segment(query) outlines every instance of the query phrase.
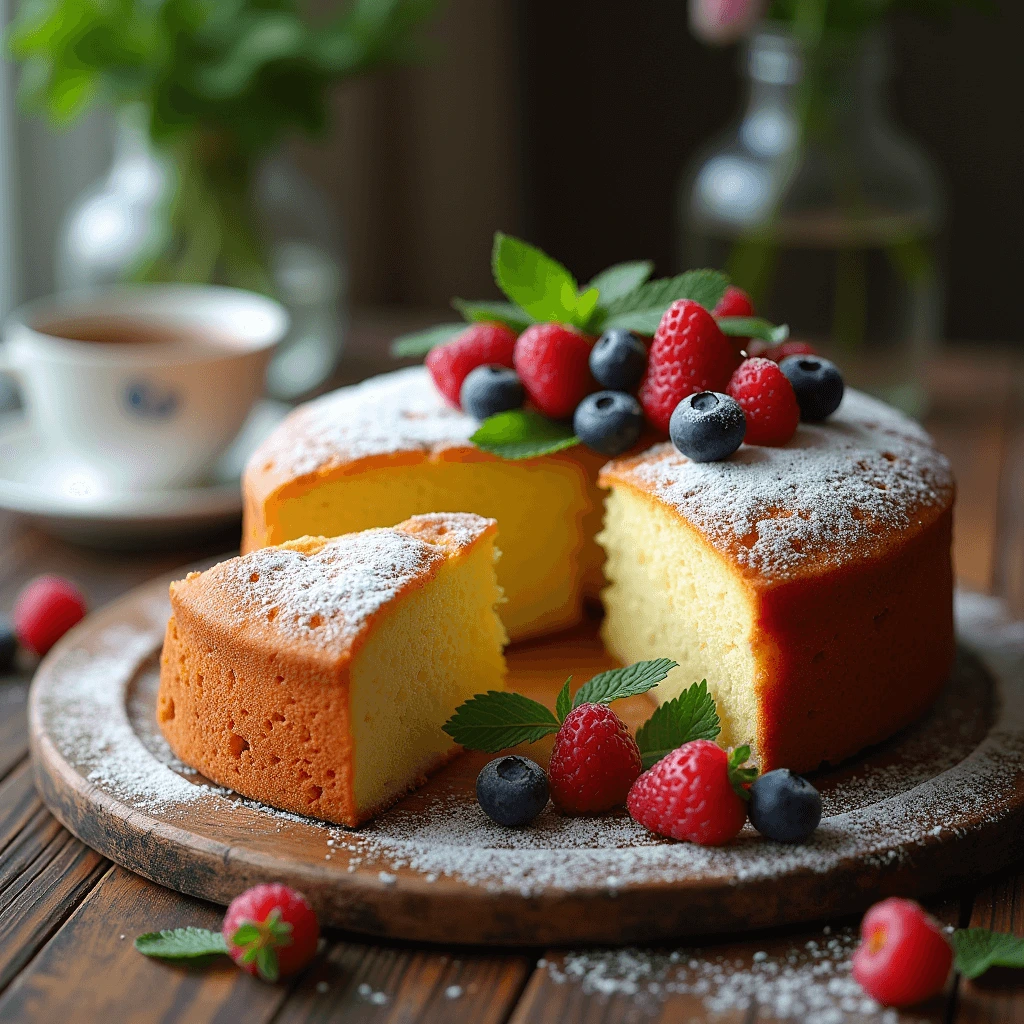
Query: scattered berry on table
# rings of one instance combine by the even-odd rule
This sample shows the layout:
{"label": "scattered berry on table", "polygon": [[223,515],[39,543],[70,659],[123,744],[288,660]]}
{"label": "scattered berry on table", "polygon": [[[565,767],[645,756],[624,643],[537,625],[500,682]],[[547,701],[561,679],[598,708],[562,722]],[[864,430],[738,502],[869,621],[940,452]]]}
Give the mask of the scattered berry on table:
{"label": "scattered berry on table", "polygon": [[548,768],[551,799],[560,810],[569,814],[602,813],[624,804],[631,787],[642,771],[642,762],[636,742],[625,725],[611,709],[604,705],[585,703],[569,712],[557,733]]}
{"label": "scattered berry on table", "polygon": [[751,823],[763,835],[778,842],[798,842],[807,838],[818,827],[823,810],[820,795],[807,779],[793,774],[789,769],[777,769],[761,776],[752,783],[749,790],[748,812]]}
{"label": "scattered berry on table", "polygon": [[830,361],[819,356],[792,355],[780,362],[780,369],[790,382],[795,393],[802,417],[805,421],[814,422],[824,420],[840,406],[844,392],[844,382],[838,368]]}
{"label": "scattered berry on table", "polygon": [[709,391],[703,391],[682,399],[670,418],[669,431],[673,445],[682,453],[695,462],[722,461],[739,449],[746,431],[746,422],[744,412],[740,405],[728,395]]}
{"label": "scattered berry on table", "polygon": [[520,408],[525,400],[525,389],[517,373],[511,368],[495,364],[488,364],[474,368],[466,377],[460,390],[460,403],[463,411],[477,419],[483,420],[495,414]]}
{"label": "scattered berry on table", "polygon": [[479,365],[491,364],[512,367],[516,334],[509,328],[499,323],[474,323],[453,339],[432,349],[425,358],[425,365],[436,387],[449,404],[459,409],[461,387],[468,374]]}
{"label": "scattered berry on table", "polygon": [[57,576],[46,575],[37,578],[25,586],[18,597],[12,615],[15,631],[20,642],[27,650],[42,656],[73,626],[86,615],[86,601],[80,591],[70,582]]}
{"label": "scattered berry on table", "polygon": [[[742,289],[736,286],[730,285],[726,289],[722,297],[712,312],[714,317],[754,317],[754,305],[749,295]],[[749,345],[752,340],[748,337],[731,337],[730,340],[738,357],[743,350],[749,351]]]}
{"label": "scattered berry on table", "polygon": [[777,363],[792,355],[817,355],[816,351],[810,343],[796,340],[788,340],[778,344],[770,346],[761,354]]}
{"label": "scattered berry on table", "polygon": [[272,982],[296,974],[315,956],[319,937],[319,927],[316,915],[303,895],[280,883],[258,884],[236,897],[228,907],[222,925],[222,931],[230,955],[238,966],[263,980]]}
{"label": "scattered berry on table", "polygon": [[891,897],[868,909],[861,923],[861,943],[852,956],[853,976],[867,994],[883,1005],[894,1007],[909,1006],[923,1001],[941,992],[946,982],[953,961],[953,950],[944,935],[941,926],[913,900]]}
{"label": "scattered berry on table", "polygon": [[476,788],[477,799],[484,812],[497,823],[509,827],[521,827],[533,820],[546,806],[549,796],[548,780],[542,768],[532,760],[518,755],[510,755],[497,758],[487,763],[477,777]]}
{"label": "scattered berry on table", "polygon": [[647,367],[647,348],[639,336],[625,329],[610,329],[602,334],[590,352],[589,364],[592,375],[599,384],[610,390],[632,392],[639,387]]}
{"label": "scattered berry on table", "polygon": [[673,303],[662,317],[650,349],[647,370],[639,391],[640,402],[649,421],[660,431],[667,433],[672,412],[684,398],[701,391],[723,392],[738,361],[733,345],[719,329],[712,315],[696,301],[682,299]]}
{"label": "scattered berry on table", "polygon": [[13,669],[17,651],[18,643],[16,634],[12,625],[6,618],[0,616],[0,673],[8,673]]}
{"label": "scattered berry on table", "polygon": [[513,360],[514,366],[525,386],[529,397],[540,412],[553,419],[564,419],[570,417],[578,404],[588,393],[597,388],[588,366],[591,347],[590,338],[569,326],[554,323],[532,324],[520,336],[515,346]]}
{"label": "scattered berry on table", "polygon": [[643,411],[638,401],[630,394],[619,391],[601,391],[590,395],[583,399],[577,407],[573,419],[574,432],[584,444],[595,451],[608,456],[617,456],[631,448],[639,438],[644,426]]}
{"label": "scattered berry on table", "polygon": [[651,832],[670,838],[706,845],[722,845],[739,834],[746,818],[746,803],[735,790],[729,754],[711,740],[699,739],[685,744],[663,758],[636,780],[628,796],[627,805],[632,817]]}
{"label": "scattered berry on table", "polygon": [[776,446],[783,445],[793,437],[800,419],[800,410],[793,387],[778,365],[765,358],[756,357],[745,360],[733,373],[726,392],[740,404],[746,416],[745,444]]}

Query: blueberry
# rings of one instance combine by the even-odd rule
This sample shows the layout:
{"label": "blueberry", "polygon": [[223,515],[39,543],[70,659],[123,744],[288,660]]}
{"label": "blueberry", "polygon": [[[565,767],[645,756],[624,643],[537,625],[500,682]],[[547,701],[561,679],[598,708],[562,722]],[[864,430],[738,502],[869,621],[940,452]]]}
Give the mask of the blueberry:
{"label": "blueberry", "polygon": [[476,367],[465,377],[460,392],[460,402],[462,410],[480,421],[495,414],[520,408],[525,400],[525,389],[519,377],[514,370],[503,366],[490,364]]}
{"label": "blueberry", "polygon": [[575,411],[573,421],[574,432],[584,444],[603,455],[616,456],[626,451],[636,443],[643,429],[643,412],[638,400],[623,391],[601,391],[588,396],[581,401]]}
{"label": "blueberry", "polygon": [[821,819],[822,809],[820,794],[806,779],[791,773],[790,769],[777,769],[759,777],[750,787],[748,809],[750,821],[760,833],[770,839],[781,842],[798,842],[807,838],[817,827]]}
{"label": "blueberry", "polygon": [[547,803],[549,794],[547,777],[542,768],[532,760],[518,755],[509,755],[488,762],[477,776],[476,789],[478,802],[487,815],[500,825],[518,827],[528,824],[541,812]]}
{"label": "blueberry", "polygon": [[809,422],[823,421],[839,407],[844,393],[844,381],[838,369],[830,360],[810,355],[793,355],[781,360],[780,368],[793,387],[803,420]]}
{"label": "blueberry", "polygon": [[746,430],[745,414],[739,404],[730,396],[718,392],[702,391],[683,399],[673,411],[669,425],[669,431],[672,442],[679,451],[695,462],[719,461],[728,458],[742,443]]}
{"label": "blueberry", "polygon": [[11,624],[6,618],[0,617],[0,672],[5,674],[13,670],[14,662],[18,646],[16,635]]}
{"label": "blueberry", "polygon": [[637,334],[623,329],[610,329],[602,334],[591,350],[588,365],[595,380],[606,388],[617,391],[633,392],[639,385],[646,370],[648,359],[646,347]]}

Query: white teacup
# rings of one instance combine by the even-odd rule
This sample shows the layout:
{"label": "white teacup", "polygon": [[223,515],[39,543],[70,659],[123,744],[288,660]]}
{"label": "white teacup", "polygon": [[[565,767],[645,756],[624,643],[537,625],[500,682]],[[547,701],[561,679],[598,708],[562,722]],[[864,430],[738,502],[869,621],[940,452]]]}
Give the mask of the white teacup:
{"label": "white teacup", "polygon": [[288,314],[280,304],[264,296],[225,287],[178,285],[127,285],[60,295],[28,304],[11,315],[5,326],[0,369],[15,375],[31,424],[51,456],[81,466],[99,485],[115,490],[139,490],[180,486],[201,481],[238,432],[263,389],[266,369],[274,347],[288,330]]}

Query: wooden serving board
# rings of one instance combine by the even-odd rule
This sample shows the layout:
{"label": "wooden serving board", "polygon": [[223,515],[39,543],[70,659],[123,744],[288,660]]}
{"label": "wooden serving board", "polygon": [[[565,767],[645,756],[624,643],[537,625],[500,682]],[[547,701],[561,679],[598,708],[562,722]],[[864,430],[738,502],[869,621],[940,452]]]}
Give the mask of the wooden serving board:
{"label": "wooden serving board", "polygon": [[[790,847],[767,842],[748,827],[730,846],[714,849],[660,841],[621,814],[572,820],[549,808],[527,830],[508,831],[490,823],[475,804],[474,782],[487,755],[464,754],[390,812],[354,831],[287,814],[242,799],[175,764],[154,724],[159,647],[168,613],[166,578],[145,585],[85,620],[56,647],[41,665],[30,696],[31,737],[37,784],[50,810],[79,838],[117,863],[171,888],[223,904],[255,882],[282,880],[306,892],[327,924],[367,933],[423,941],[535,945],[586,942],[619,943],[741,931],[853,912],[888,894],[922,895],[987,874],[1024,854],[1024,672],[1019,658],[993,644],[995,610],[974,602],[955,671],[940,700],[925,719],[887,743],[814,779],[823,795],[826,816],[810,843]],[[509,650],[510,685],[550,705],[569,672],[578,684],[610,665],[591,622],[569,633]],[[617,703],[616,710],[635,728],[653,706],[643,697]],[[523,750],[543,763],[551,742]]]}

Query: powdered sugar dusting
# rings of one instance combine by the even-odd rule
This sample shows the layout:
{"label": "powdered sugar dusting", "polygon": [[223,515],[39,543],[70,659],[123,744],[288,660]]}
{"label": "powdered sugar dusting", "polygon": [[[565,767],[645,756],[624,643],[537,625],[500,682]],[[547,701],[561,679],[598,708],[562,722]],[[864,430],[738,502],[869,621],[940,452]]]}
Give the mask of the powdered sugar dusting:
{"label": "powdered sugar dusting", "polygon": [[793,440],[783,447],[742,446],[728,461],[695,464],[667,444],[654,447],[640,457],[616,463],[606,470],[609,480],[622,479],[652,493],[699,528],[712,544],[765,577],[786,577],[815,557],[865,557],[864,546],[885,545],[895,531],[904,531],[925,515],[945,507],[951,501],[953,482],[949,465],[920,427],[889,406],[849,389],[839,410],[823,424],[801,424]]}

